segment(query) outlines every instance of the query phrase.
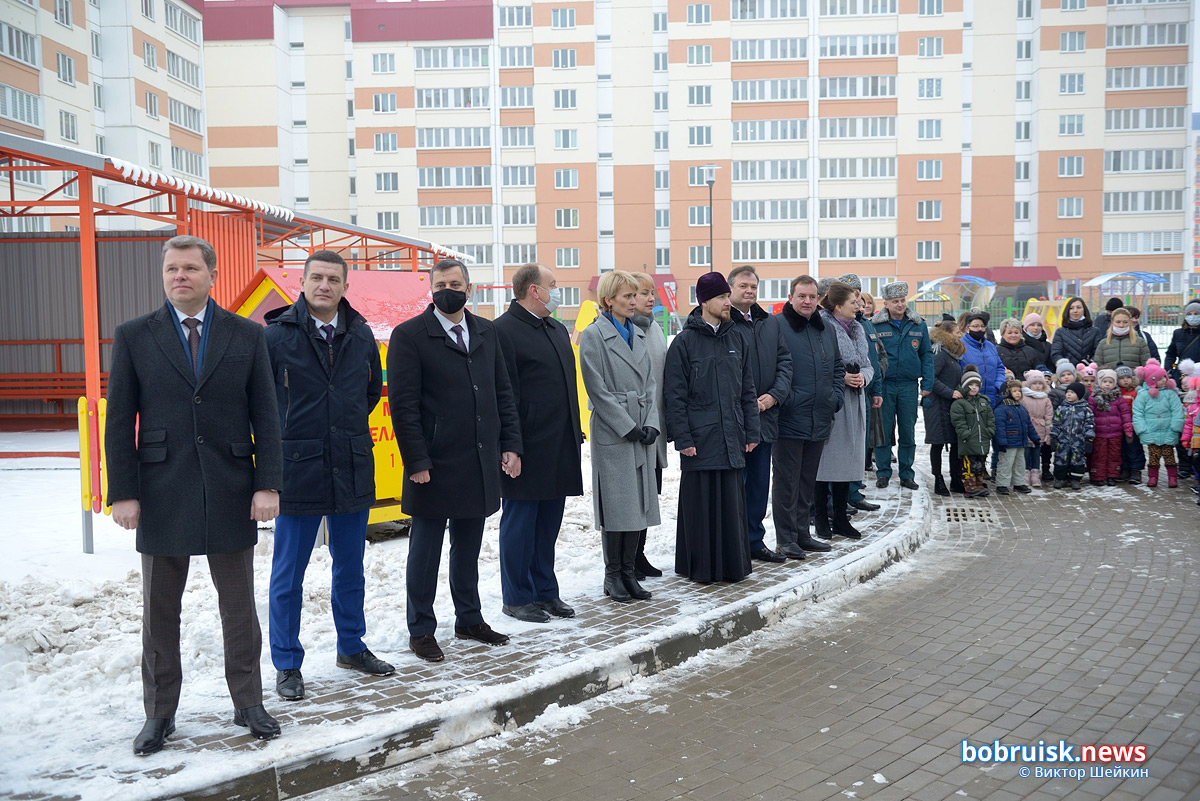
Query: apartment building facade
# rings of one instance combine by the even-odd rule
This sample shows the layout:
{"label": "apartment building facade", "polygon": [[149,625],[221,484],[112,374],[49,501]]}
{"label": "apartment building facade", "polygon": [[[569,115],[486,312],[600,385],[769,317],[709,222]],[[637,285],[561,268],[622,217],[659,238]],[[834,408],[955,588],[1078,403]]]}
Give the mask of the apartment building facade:
{"label": "apartment building facade", "polygon": [[[202,41],[203,0],[0,0],[0,130],[107,155],[187,180],[207,182]],[[29,170],[14,173],[16,197],[37,197],[73,178],[73,173],[56,174]],[[78,226],[78,219],[69,217],[0,218],[0,231],[58,230]],[[97,187],[96,201],[117,205],[133,199],[131,187]],[[65,195],[77,197],[77,187],[66,186]],[[156,200],[150,200],[144,209],[157,211]],[[109,219],[100,217],[97,225],[105,228]]]}
{"label": "apartment building facade", "polygon": [[916,282],[984,267],[1053,266],[1067,279],[1135,269],[1170,274],[1175,292],[1188,281],[1185,245],[1193,199],[1189,134],[1192,5],[1188,2],[1047,0],[983,3],[968,0],[601,0],[382,2],[211,0],[206,4],[205,55],[212,183],[221,188],[368,226],[411,233],[472,254],[477,285],[502,285],[517,265],[533,259],[556,267],[571,306],[586,298],[597,274],[615,268],[674,273],[682,293],[711,265],[758,264],[766,299],[782,299],[792,275],[858,272],[872,291],[895,277]]}

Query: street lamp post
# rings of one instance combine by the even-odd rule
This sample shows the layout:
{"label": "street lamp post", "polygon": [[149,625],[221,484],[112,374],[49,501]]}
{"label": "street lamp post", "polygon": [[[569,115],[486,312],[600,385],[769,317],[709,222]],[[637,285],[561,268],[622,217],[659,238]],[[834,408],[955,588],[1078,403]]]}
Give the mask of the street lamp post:
{"label": "street lamp post", "polygon": [[716,170],[720,169],[720,165],[710,164],[704,165],[705,179],[708,189],[708,205],[710,250],[709,255],[709,272],[713,272],[714,256],[713,225],[713,189],[715,182],[715,174]]}

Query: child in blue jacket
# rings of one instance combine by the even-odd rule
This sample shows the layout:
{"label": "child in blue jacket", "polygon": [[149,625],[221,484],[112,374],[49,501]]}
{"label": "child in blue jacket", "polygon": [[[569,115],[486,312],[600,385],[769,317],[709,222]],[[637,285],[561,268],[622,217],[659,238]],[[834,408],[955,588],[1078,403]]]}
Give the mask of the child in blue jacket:
{"label": "child in blue jacket", "polygon": [[994,410],[995,426],[993,444],[998,457],[995,480],[997,494],[1007,495],[1014,490],[1021,493],[1031,493],[1030,487],[1024,483],[1025,447],[1040,447],[1041,441],[1027,411],[1022,405],[1023,387],[1021,381],[1011,380],[1003,385],[999,402]]}

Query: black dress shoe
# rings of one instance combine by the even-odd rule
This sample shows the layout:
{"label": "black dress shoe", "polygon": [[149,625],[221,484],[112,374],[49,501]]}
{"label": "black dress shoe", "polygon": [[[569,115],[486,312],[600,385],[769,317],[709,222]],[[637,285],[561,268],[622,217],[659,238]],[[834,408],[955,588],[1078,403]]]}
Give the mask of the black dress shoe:
{"label": "black dress shoe", "polygon": [[496,632],[485,622],[470,626],[454,626],[455,638],[474,640],[490,646],[497,646],[509,643],[509,636]]}
{"label": "black dress shoe", "polygon": [[133,748],[135,755],[142,756],[153,754],[161,750],[165,741],[175,730],[174,717],[166,719],[158,718],[148,718],[134,741]]}
{"label": "black dress shoe", "polygon": [[558,598],[542,601],[535,601],[534,605],[553,616],[563,618],[573,618],[576,614],[574,609]]}
{"label": "black dress shoe", "polygon": [[751,558],[755,560],[772,563],[781,563],[786,561],[786,557],[776,552],[766,548],[754,550],[751,554]]}
{"label": "black dress shoe", "polygon": [[548,622],[550,618],[546,611],[532,603],[527,604],[517,605],[502,604],[502,613],[514,618],[525,622],[538,623]]}
{"label": "black dress shoe", "polygon": [[802,560],[806,559],[804,550],[797,544],[790,544],[782,546],[778,551],[786,558],[798,560]]}
{"label": "black dress shoe", "polygon": [[410,650],[422,660],[430,662],[440,662],[444,660],[444,655],[438,644],[434,635],[429,634],[414,637],[410,637]]}
{"label": "black dress shoe", "polygon": [[882,478],[877,478],[876,484],[877,488],[883,489],[887,487],[889,483],[890,478],[886,477]]}
{"label": "black dress shoe", "polygon": [[915,490],[919,489],[919,485],[912,479],[901,479],[900,482],[901,487],[911,490]]}
{"label": "black dress shoe", "polygon": [[292,701],[304,699],[305,693],[305,688],[300,669],[286,669],[278,671],[277,676],[276,689],[278,694],[283,700]]}
{"label": "black dress shoe", "polygon": [[336,665],[340,668],[357,670],[371,675],[386,676],[395,672],[394,666],[378,658],[367,648],[361,653],[353,655],[337,654]]}
{"label": "black dress shoe", "polygon": [[262,704],[256,706],[235,710],[233,721],[235,725],[247,727],[255,738],[262,740],[270,740],[280,735],[280,727],[277,721],[267,713]]}
{"label": "black dress shoe", "polygon": [[831,550],[832,546],[820,540],[811,538],[803,538],[798,541],[798,545],[805,551],[827,552]]}
{"label": "black dress shoe", "polygon": [[855,509],[867,512],[875,511],[879,510],[882,506],[875,504],[862,500],[863,501],[851,502],[849,505]]}

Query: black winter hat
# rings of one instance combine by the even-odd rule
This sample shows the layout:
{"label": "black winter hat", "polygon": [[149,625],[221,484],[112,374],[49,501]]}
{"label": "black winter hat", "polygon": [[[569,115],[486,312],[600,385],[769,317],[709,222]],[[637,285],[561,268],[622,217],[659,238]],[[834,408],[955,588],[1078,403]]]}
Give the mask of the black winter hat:
{"label": "black winter hat", "polygon": [[1110,313],[1124,306],[1124,302],[1122,298],[1118,297],[1112,297],[1105,303],[1105,311]]}
{"label": "black winter hat", "polygon": [[1076,381],[1068,385],[1066,389],[1068,391],[1074,392],[1076,394],[1077,400],[1084,400],[1087,396],[1087,390],[1085,385],[1081,382]]}

